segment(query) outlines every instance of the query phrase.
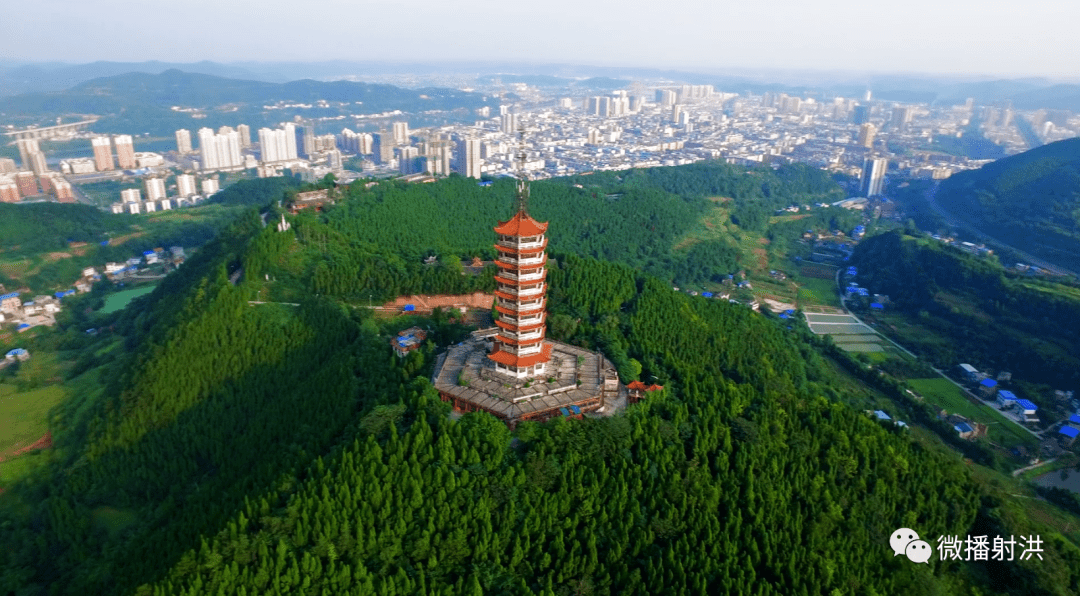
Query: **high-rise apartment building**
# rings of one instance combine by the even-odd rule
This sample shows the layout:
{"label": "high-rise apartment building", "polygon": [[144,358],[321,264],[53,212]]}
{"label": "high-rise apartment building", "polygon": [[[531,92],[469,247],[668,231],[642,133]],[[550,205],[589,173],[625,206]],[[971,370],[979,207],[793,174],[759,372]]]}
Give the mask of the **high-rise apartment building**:
{"label": "high-rise apartment building", "polygon": [[21,197],[18,186],[12,176],[0,175],[0,202],[6,202],[11,203],[19,201]]}
{"label": "high-rise apartment building", "polygon": [[676,104],[676,94],[673,90],[661,89],[657,89],[655,95],[655,101],[662,106],[670,106]]}
{"label": "high-rise apartment building", "polygon": [[165,180],[162,178],[155,178],[147,178],[144,183],[148,202],[149,201],[158,201],[166,198]]}
{"label": "high-rise apartment building", "polygon": [[674,123],[679,123],[682,113],[682,106],[677,104],[672,106],[671,115],[671,121]]}
{"label": "high-rise apartment building", "polygon": [[31,153],[40,152],[40,147],[38,141],[35,139],[17,139],[16,144],[20,153],[20,160],[24,169],[30,169],[29,157]]}
{"label": "high-rise apartment building", "polygon": [[388,164],[392,160],[394,155],[393,151],[394,147],[393,134],[384,130],[373,135],[373,157],[376,164]]}
{"label": "high-rise apartment building", "polygon": [[853,107],[852,116],[852,120],[854,124],[859,125],[865,124],[869,122],[870,114],[870,105],[857,105]]}
{"label": "high-rise apartment building", "polygon": [[112,154],[111,141],[109,137],[102,136],[92,138],[91,141],[94,154],[95,166],[98,172],[114,170],[115,166]]}
{"label": "high-rise apartment building", "polygon": [[603,117],[611,117],[612,113],[612,97],[598,96],[588,98],[586,112],[591,115],[597,115]]}
{"label": "high-rise apartment building", "polygon": [[113,143],[116,149],[117,162],[120,169],[136,169],[137,167],[132,137],[129,135],[118,135],[113,138]]}
{"label": "high-rise apartment building", "polygon": [[188,197],[196,194],[195,176],[188,174],[182,174],[177,176],[177,194],[181,197]]}
{"label": "high-rise apartment building", "polygon": [[201,189],[204,196],[208,197],[218,192],[220,189],[219,181],[215,178],[208,178],[201,181]]}
{"label": "high-rise apartment building", "polygon": [[18,186],[13,178],[9,176],[0,175],[0,202],[5,202],[9,203],[18,202],[21,198]]}
{"label": "high-rise apartment building", "polygon": [[345,151],[356,154],[368,155],[372,153],[372,146],[373,140],[372,135],[365,133],[357,133],[345,127],[337,139],[337,144]]}
{"label": "high-rise apartment building", "polygon": [[911,122],[913,111],[911,107],[905,106],[898,106],[893,109],[891,120],[891,124],[893,128],[898,130],[903,128]]}
{"label": "high-rise apartment building", "polygon": [[239,124],[236,129],[239,135],[239,140],[241,148],[248,148],[252,145],[250,127],[245,124]]}
{"label": "high-rise apartment building", "polygon": [[240,151],[239,134],[230,127],[222,127],[218,133],[209,128],[203,128],[198,131],[200,149],[202,156],[202,170],[215,170],[242,167],[243,161]]}
{"label": "high-rise apartment building", "polygon": [[409,128],[407,122],[393,122],[392,129],[395,145],[404,145],[408,144],[409,138]]}
{"label": "high-rise apartment building", "polygon": [[414,174],[422,172],[423,163],[421,162],[418,148],[410,146],[402,146],[394,149],[398,162],[398,166],[400,174]]}
{"label": "high-rise apartment building", "polygon": [[506,134],[516,134],[519,127],[519,118],[517,114],[506,113],[501,116],[501,131]]}
{"label": "high-rise apartment building", "polygon": [[291,124],[281,129],[274,129],[262,128],[258,132],[261,156],[262,163],[270,163],[296,159],[296,135],[294,131],[290,130]]}
{"label": "high-rise apartment building", "polygon": [[886,159],[880,158],[866,158],[864,162],[862,174],[860,181],[860,193],[867,197],[879,196],[883,193],[884,185],[884,176],[886,172],[888,163]]}
{"label": "high-rise apartment building", "polygon": [[858,135],[858,144],[867,148],[872,148],[877,130],[873,124],[866,123],[861,126]]}
{"label": "high-rise apartment building", "polygon": [[192,153],[192,140],[190,131],[186,129],[180,129],[175,132],[178,153],[183,154]]}
{"label": "high-rise apartment building", "polygon": [[126,189],[121,191],[121,201],[124,203],[137,203],[141,202],[141,190],[137,189]]}
{"label": "high-rise apartment building", "polygon": [[465,138],[459,139],[456,150],[456,171],[463,176],[478,179],[481,177],[482,166],[481,151],[481,140],[477,138]]}
{"label": "high-rise apartment building", "polygon": [[40,151],[35,151],[28,154],[29,166],[35,175],[40,177],[48,171],[45,155]]}
{"label": "high-rise apartment building", "polygon": [[15,176],[15,181],[21,196],[26,197],[40,194],[40,190],[33,172],[27,171],[20,171]]}

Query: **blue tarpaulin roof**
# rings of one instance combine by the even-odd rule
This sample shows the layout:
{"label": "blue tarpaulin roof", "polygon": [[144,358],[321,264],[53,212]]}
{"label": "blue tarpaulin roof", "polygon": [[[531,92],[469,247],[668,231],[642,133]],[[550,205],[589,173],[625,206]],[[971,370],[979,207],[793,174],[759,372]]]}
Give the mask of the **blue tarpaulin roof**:
{"label": "blue tarpaulin roof", "polygon": [[778,318],[786,320],[790,318],[790,315],[786,314],[780,314]]}
{"label": "blue tarpaulin roof", "polygon": [[1076,424],[1080,424],[1080,415],[1074,414],[1069,417],[1069,421]]}
{"label": "blue tarpaulin roof", "polygon": [[579,415],[582,413],[581,412],[580,408],[576,405],[572,405],[571,404],[570,409],[575,415]]}
{"label": "blue tarpaulin roof", "polygon": [[414,311],[415,311],[415,305],[411,304],[408,304],[403,307],[403,311],[409,312]]}
{"label": "blue tarpaulin roof", "polygon": [[8,357],[17,357],[21,355],[26,355],[27,351],[21,348],[17,348],[10,351],[5,355]]}
{"label": "blue tarpaulin roof", "polygon": [[711,292],[703,292],[702,295],[704,297],[709,298],[713,297],[713,293]]}
{"label": "blue tarpaulin roof", "polygon": [[1037,410],[1037,405],[1030,401],[1025,399],[1020,399],[1016,401],[1020,407],[1025,410],[1030,410],[1032,411]]}
{"label": "blue tarpaulin roof", "polygon": [[997,382],[995,380],[987,378],[980,382],[980,385],[990,388],[995,387],[997,386]]}
{"label": "blue tarpaulin roof", "polygon": [[954,425],[954,429],[958,432],[963,433],[973,432],[973,428],[964,422]]}
{"label": "blue tarpaulin roof", "polygon": [[1071,426],[1065,425],[1059,431],[1059,433],[1068,437],[1072,438],[1076,438],[1080,433],[1080,429]]}
{"label": "blue tarpaulin roof", "polygon": [[29,325],[24,323],[17,326],[17,329],[23,329],[28,328],[31,326]]}
{"label": "blue tarpaulin roof", "polygon": [[881,410],[877,410],[873,412],[877,418],[881,420],[891,420],[891,417],[885,412]]}
{"label": "blue tarpaulin roof", "polygon": [[872,309],[883,310],[884,308],[883,304],[877,303],[871,303],[870,306]]}
{"label": "blue tarpaulin roof", "polygon": [[565,417],[566,417],[570,415],[568,410],[564,407],[563,407],[559,409],[560,413]]}
{"label": "blue tarpaulin roof", "polygon": [[1015,400],[1018,398],[1011,391],[1007,390],[999,390],[998,395],[999,399],[1006,400]]}
{"label": "blue tarpaulin roof", "polygon": [[791,315],[795,314],[795,310],[791,309],[788,309],[783,312],[786,314]]}

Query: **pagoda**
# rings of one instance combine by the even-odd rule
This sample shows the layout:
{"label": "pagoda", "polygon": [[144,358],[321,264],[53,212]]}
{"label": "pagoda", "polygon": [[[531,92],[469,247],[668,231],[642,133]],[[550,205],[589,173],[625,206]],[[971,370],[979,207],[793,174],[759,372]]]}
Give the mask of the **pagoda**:
{"label": "pagoda", "polygon": [[544,375],[554,347],[545,340],[546,253],[547,239],[545,235],[548,224],[538,222],[527,213],[528,184],[523,175],[517,185],[517,211],[513,217],[493,228],[497,235],[495,247],[498,252],[495,299],[498,332],[493,341],[493,346],[488,358],[494,362],[496,371],[519,379]]}

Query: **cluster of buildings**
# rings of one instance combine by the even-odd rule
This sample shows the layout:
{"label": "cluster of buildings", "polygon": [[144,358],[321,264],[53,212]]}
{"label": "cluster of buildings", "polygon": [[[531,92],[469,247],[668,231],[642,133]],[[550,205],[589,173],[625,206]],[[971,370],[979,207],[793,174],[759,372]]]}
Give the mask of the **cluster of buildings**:
{"label": "cluster of buildings", "polygon": [[[38,326],[51,326],[55,324],[55,314],[61,311],[60,303],[63,298],[74,294],[77,290],[65,290],[52,296],[46,295],[35,296],[31,301],[22,302],[19,292],[11,292],[0,295],[0,324],[11,324],[17,332],[21,333]],[[90,291],[87,287],[85,291]]]}
{"label": "cluster of buildings", "polygon": [[[963,105],[941,107],[874,100],[869,92],[861,98],[816,98],[767,93],[760,95],[719,92],[709,85],[655,86],[651,89],[635,83],[632,88],[586,97],[544,97],[540,90],[529,88],[516,94],[530,100],[476,111],[480,119],[471,125],[450,125],[411,130],[405,122],[395,122],[377,132],[357,132],[345,127],[335,138],[338,151],[367,157],[367,167],[374,171],[442,175],[453,171],[469,177],[512,175],[523,152],[526,171],[539,178],[595,171],[684,164],[704,159],[720,159],[739,164],[797,161],[858,177],[862,198],[883,195],[889,174],[918,178],[944,178],[959,170],[978,167],[987,162],[948,154],[933,148],[935,138],[964,136],[974,122],[985,136],[1005,145],[1010,154],[1029,147],[1015,124],[1022,115],[1002,107],[976,107],[971,99]],[[528,129],[527,139],[518,139],[520,129]]]}
{"label": "cluster of buildings", "polygon": [[58,172],[50,171],[43,152],[41,151],[38,139],[26,138],[15,141],[20,153],[22,168],[17,168],[14,160],[7,158],[0,158],[0,202],[14,203],[20,201],[24,198],[48,194],[52,195],[61,202],[74,202],[75,200],[70,182]]}
{"label": "cluster of buildings", "polygon": [[174,195],[168,197],[165,176],[151,176],[143,180],[145,196],[141,190],[136,188],[121,190],[120,201],[110,206],[113,213],[143,214],[194,205],[220,190],[220,182],[216,176],[198,179],[192,174],[181,174],[176,176],[176,190]]}

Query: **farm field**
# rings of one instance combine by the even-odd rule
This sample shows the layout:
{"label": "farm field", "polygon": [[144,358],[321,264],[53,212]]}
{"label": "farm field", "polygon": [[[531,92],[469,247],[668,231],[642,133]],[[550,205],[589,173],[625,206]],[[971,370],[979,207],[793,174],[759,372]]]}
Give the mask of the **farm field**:
{"label": "farm field", "polygon": [[1009,448],[1019,445],[1033,445],[1037,443],[1035,437],[1021,429],[1012,421],[1002,415],[992,407],[974,403],[952,382],[942,377],[932,379],[912,379],[908,381],[912,388],[929,402],[951,413],[958,414],[980,423],[990,425],[989,441]]}
{"label": "farm field", "polygon": [[66,397],[67,391],[59,385],[53,385],[25,392],[17,392],[14,385],[0,383],[0,458],[9,458],[17,451],[32,444],[45,435],[48,430],[48,412]]}

